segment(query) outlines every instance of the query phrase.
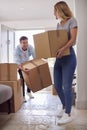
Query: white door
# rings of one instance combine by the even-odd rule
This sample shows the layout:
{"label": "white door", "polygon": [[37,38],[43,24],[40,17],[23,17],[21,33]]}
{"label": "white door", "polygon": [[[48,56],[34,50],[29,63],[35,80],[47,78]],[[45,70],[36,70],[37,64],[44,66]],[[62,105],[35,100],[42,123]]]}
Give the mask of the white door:
{"label": "white door", "polygon": [[8,54],[9,52],[8,57],[8,61],[11,63],[13,63],[13,58],[15,45],[15,34],[14,30],[8,30],[8,46],[9,44],[8,49]]}
{"label": "white door", "polygon": [[77,107],[81,109],[87,109],[87,57],[86,59],[87,53],[87,19],[86,21],[87,13],[87,0],[81,0],[77,1],[77,0],[75,1],[76,9],[76,17],[78,21],[78,36],[77,51],[77,60],[78,58],[77,62],[78,60],[77,67],[77,93],[78,91],[77,96]]}
{"label": "white door", "polygon": [[3,25],[1,25],[1,62],[4,63],[13,62],[13,54],[15,39],[15,34],[14,30]]}
{"label": "white door", "polygon": [[6,30],[5,26],[1,25],[1,62],[6,63],[8,60],[8,52],[7,49],[8,51],[7,47],[8,49],[7,44],[7,28]]}

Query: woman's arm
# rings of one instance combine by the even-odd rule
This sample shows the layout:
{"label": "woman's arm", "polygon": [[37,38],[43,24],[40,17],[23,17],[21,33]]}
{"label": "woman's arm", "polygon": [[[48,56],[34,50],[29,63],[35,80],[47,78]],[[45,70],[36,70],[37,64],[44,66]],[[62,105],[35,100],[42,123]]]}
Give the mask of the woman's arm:
{"label": "woman's arm", "polygon": [[75,43],[77,35],[77,27],[73,28],[71,28],[70,31],[70,37],[71,37],[69,41],[68,41],[66,45],[59,49],[57,53],[57,58],[61,58],[62,57],[65,50],[69,48]]}

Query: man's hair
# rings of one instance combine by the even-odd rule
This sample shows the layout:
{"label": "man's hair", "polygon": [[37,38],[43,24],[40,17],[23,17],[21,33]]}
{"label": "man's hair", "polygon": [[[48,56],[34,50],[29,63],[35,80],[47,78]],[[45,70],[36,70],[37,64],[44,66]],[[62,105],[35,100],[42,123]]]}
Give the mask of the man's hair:
{"label": "man's hair", "polygon": [[19,41],[20,39],[20,43],[22,40],[27,40],[29,39],[25,36],[21,36],[23,37],[20,37]]}

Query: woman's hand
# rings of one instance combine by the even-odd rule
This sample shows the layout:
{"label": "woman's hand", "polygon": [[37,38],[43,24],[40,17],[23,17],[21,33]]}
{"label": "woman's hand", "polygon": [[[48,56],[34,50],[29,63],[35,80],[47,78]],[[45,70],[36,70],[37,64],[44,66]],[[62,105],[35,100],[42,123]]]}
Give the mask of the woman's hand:
{"label": "woman's hand", "polygon": [[60,48],[57,53],[56,57],[58,58],[62,58],[64,52],[64,48]]}

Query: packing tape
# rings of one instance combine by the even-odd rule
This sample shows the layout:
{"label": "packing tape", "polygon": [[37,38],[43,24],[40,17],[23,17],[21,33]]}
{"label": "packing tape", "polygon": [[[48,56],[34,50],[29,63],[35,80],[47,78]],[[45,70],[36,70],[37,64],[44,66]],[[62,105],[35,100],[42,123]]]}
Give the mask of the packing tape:
{"label": "packing tape", "polygon": [[45,87],[43,85],[43,81],[41,77],[40,71],[38,65],[35,63],[33,62],[35,61],[31,61],[31,64],[32,62],[34,66],[35,65],[37,67],[37,71],[38,71],[41,84],[42,87]]}

